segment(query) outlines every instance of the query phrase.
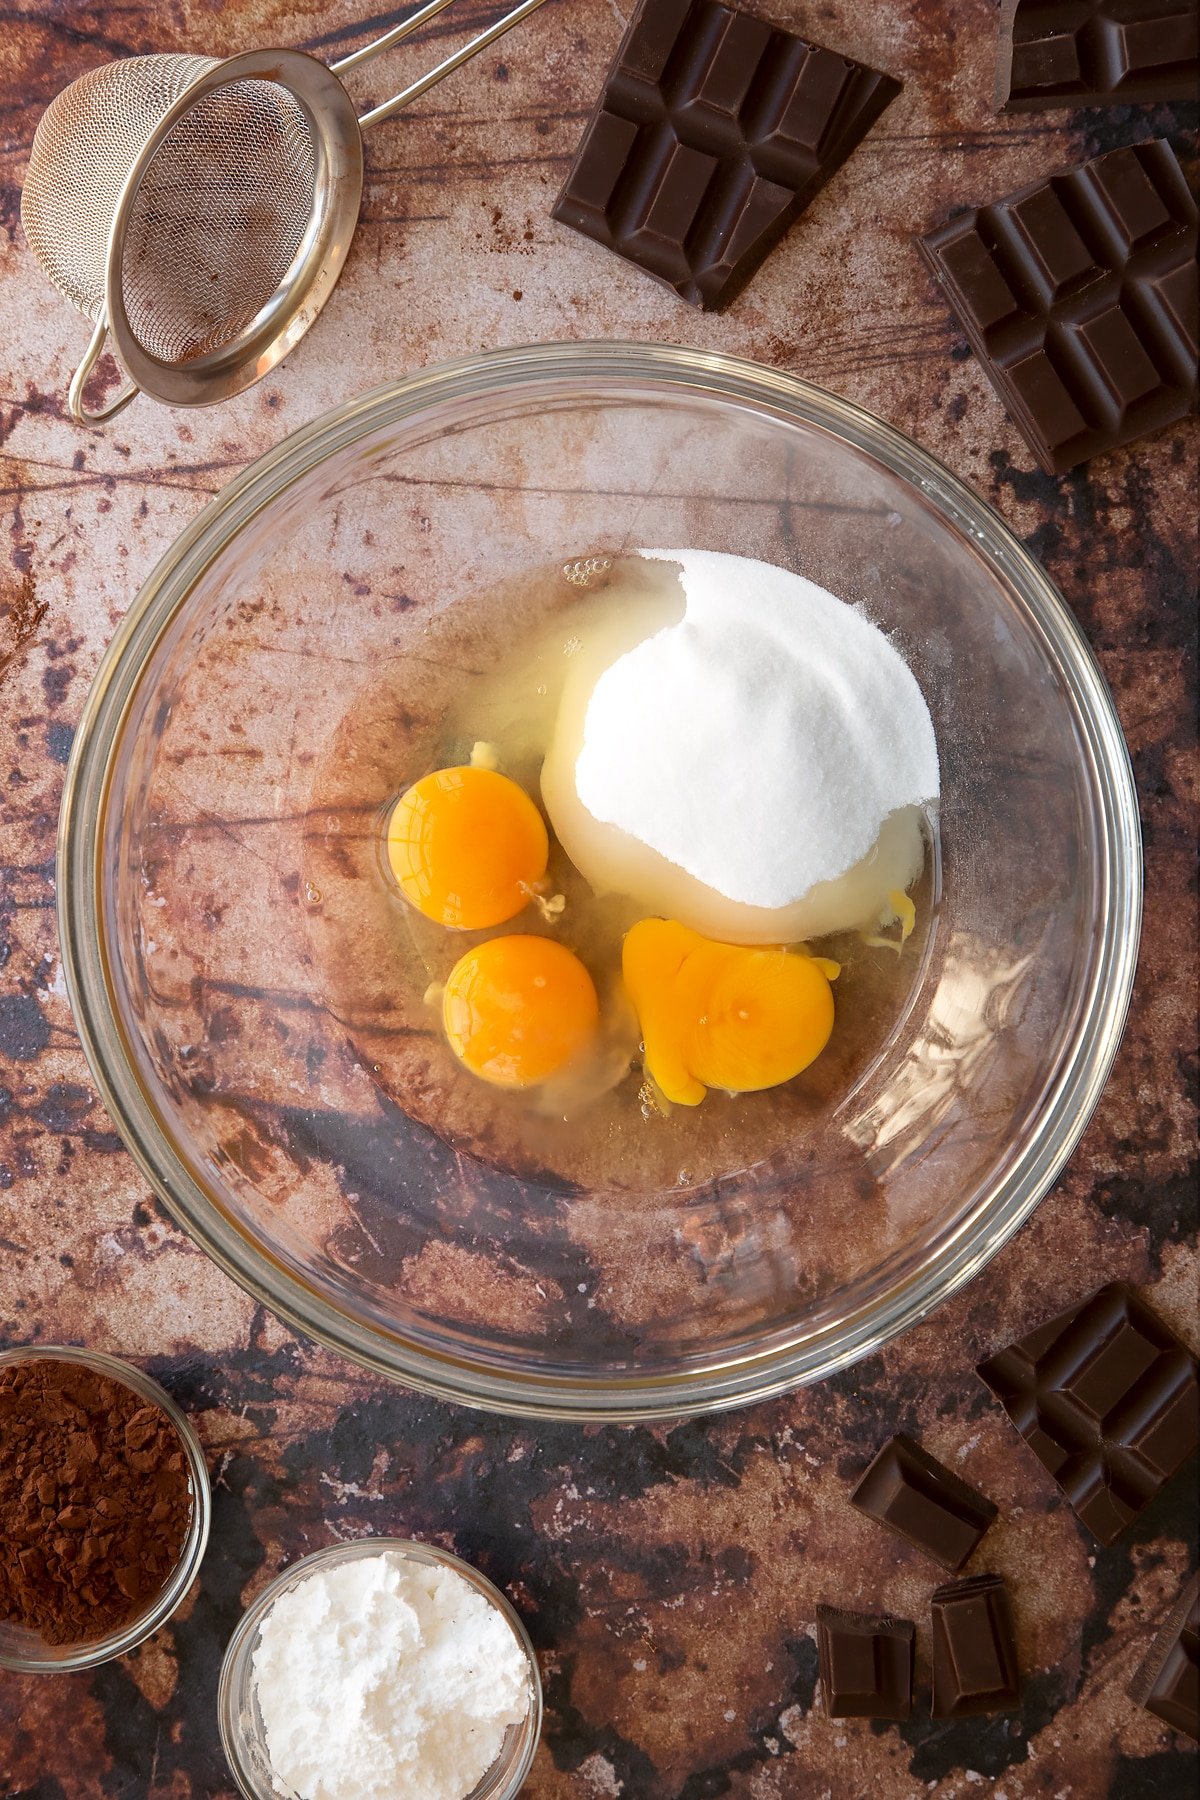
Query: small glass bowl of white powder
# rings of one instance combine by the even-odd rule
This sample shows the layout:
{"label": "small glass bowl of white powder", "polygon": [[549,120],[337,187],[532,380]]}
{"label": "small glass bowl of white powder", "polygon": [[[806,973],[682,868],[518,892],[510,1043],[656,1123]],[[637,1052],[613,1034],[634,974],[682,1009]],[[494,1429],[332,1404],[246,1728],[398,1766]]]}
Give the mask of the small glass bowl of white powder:
{"label": "small glass bowl of white powder", "polygon": [[330,1546],[299,1561],[274,1580],[248,1609],[229,1643],[222,1666],[218,1698],[220,1730],[229,1767],[245,1800],[512,1800],[532,1766],[542,1723],[542,1693],[536,1659],[524,1626],[504,1595],[472,1567],[437,1547],[401,1539],[375,1538]]}

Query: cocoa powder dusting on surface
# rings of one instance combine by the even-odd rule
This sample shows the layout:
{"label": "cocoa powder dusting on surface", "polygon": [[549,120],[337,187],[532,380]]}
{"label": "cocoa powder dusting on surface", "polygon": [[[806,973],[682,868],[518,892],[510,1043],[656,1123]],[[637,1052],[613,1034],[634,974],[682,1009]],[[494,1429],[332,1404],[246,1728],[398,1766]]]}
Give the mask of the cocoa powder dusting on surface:
{"label": "cocoa powder dusting on surface", "polygon": [[41,1357],[0,1367],[0,1619],[37,1631],[51,1646],[90,1641],[115,1631],[143,1612],[175,1568],[189,1527],[192,1499],[185,1449],[168,1415],[130,1388],[73,1361]]}
{"label": "cocoa powder dusting on surface", "polygon": [[35,634],[48,609],[48,603],[39,598],[33,576],[25,570],[16,586],[9,592],[0,591],[0,682],[2,682],[10,665]]}

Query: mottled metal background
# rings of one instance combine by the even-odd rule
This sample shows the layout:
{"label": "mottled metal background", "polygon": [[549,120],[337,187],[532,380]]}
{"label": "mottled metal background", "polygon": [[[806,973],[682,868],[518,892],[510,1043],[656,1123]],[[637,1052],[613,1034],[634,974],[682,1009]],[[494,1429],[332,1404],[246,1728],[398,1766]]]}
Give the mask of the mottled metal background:
{"label": "mottled metal background", "polygon": [[[62,397],[86,327],[39,277],[16,223],[23,166],[39,111],[62,84],[106,57],[170,47],[222,53],[275,41],[332,53],[358,39],[354,0],[17,1],[0,7],[0,1081],[0,1341],[79,1341],[141,1358],[195,1415],[216,1477],[214,1534],[202,1578],[179,1619],[135,1656],[86,1678],[0,1681],[0,1794],[7,1800],[229,1796],[213,1710],[219,1655],[243,1605],[286,1560],[335,1537],[380,1530],[430,1536],[475,1560],[510,1592],[531,1626],[548,1690],[547,1731],[528,1792],[538,1800],[819,1800],[991,1794],[995,1800],[1169,1800],[1194,1793],[1195,1767],[1183,1742],[1125,1697],[1127,1680],[1188,1565],[1195,1469],[1175,1482],[1116,1549],[1097,1550],[971,1373],[975,1358],[1109,1275],[1132,1279],[1184,1333],[1194,1332],[1193,970],[1195,436],[1184,427],[1055,481],[1037,473],[922,268],[909,235],[957,201],[981,201],[1103,148],[1162,133],[1188,151],[1186,108],[997,117],[992,108],[996,7],[985,0],[774,0],[771,15],[905,78],[905,92],[728,314],[706,318],[549,218],[549,205],[617,40],[628,0],[562,0],[369,143],[364,219],[344,277],[321,324],[268,382],[217,412],[172,414],[143,403],[96,436],[69,424]],[[1085,626],[1113,687],[1137,768],[1147,842],[1147,926],[1129,1031],[1101,1107],[1064,1178],[1017,1241],[953,1304],[879,1357],[814,1390],[705,1424],[609,1430],[507,1424],[401,1393],[291,1336],[194,1251],[153,1201],[98,1104],[69,1019],[54,929],[54,835],[62,775],[88,682],[117,619],[170,539],[234,470],[332,403],[384,377],[469,349],[543,338],[620,335],[721,347],[798,371],[875,410],[937,453],[986,495],[1047,565]],[[924,1622],[936,1571],[847,1508],[847,1483],[897,1425],[913,1430],[1001,1504],[985,1562],[1012,1577],[1026,1687],[1020,1718],[931,1724],[924,1699],[908,1726],[827,1721],[814,1698],[816,1602],[883,1603]],[[363,78],[374,98],[421,60],[410,50]],[[463,0],[430,33],[441,45],[484,9]]]}

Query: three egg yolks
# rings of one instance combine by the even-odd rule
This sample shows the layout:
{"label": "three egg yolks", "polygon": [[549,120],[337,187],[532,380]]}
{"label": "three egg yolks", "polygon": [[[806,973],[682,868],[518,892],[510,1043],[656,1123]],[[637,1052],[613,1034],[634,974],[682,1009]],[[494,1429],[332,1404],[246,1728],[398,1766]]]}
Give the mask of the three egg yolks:
{"label": "three egg yolks", "polygon": [[444,926],[466,930],[487,929],[512,919],[528,904],[533,888],[545,874],[549,853],[548,834],[539,810],[523,789],[503,774],[483,768],[464,766],[437,770],[414,783],[395,804],[388,823],[387,852],[393,874],[404,896],[425,916]]}
{"label": "three egg yolks", "polygon": [[541,1083],[579,1058],[595,1034],[599,1019],[599,1004],[593,980],[577,955],[552,938],[528,935],[509,935],[487,940],[464,954],[449,975],[442,997],[443,1026],[453,1052],[468,1069],[490,1083],[507,1088],[527,1088]]}
{"label": "three egg yolks", "polygon": [[698,1105],[710,1087],[733,1092],[757,1091],[789,1081],[822,1052],[833,1030],[834,1006],[830,980],[838,965],[787,948],[738,946],[713,942],[673,920],[644,919],[630,929],[623,943],[623,977],[642,1032],[646,1071],[669,1102]]}
{"label": "three egg yolks", "polygon": [[[648,917],[631,927],[624,940],[621,971],[643,1038],[646,1070],[668,1102],[696,1106],[710,1087],[732,1092],[756,1091],[791,1080],[823,1051],[832,1030],[835,1009],[829,981],[837,966],[784,947],[747,947],[715,942],[673,920]],[[393,808],[388,824],[387,855],[401,893],[426,917],[449,928],[475,932],[505,923],[523,911],[546,872],[550,844],[541,814],[524,790],[506,776],[486,768],[463,766],[434,771],[407,789]],[[508,934],[477,944],[457,961],[442,992],[442,1022],[453,1052],[470,1072],[495,1085],[516,1090],[539,1085],[581,1057],[598,1030],[599,1006],[594,982],[579,957],[554,938]]]}

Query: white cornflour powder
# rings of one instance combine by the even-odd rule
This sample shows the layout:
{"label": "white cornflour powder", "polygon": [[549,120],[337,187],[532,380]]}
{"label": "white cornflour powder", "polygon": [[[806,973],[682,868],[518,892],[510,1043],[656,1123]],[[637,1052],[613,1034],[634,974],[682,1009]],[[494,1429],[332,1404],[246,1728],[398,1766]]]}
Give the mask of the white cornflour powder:
{"label": "white cornflour powder", "polygon": [[499,1755],[506,1729],[524,1720],[531,1700],[525,1656],[502,1614],[461,1576],[449,1569],[423,1566],[393,1551],[314,1571],[276,1601],[264,1620],[252,1661],[252,1679],[277,1788],[302,1800],[465,1800]]}
{"label": "white cornflour powder", "polygon": [[938,799],[939,763],[932,722],[920,688],[900,653],[862,613],[802,576],[752,559],[687,549],[640,551],[649,559],[678,564],[686,602],[685,615],[622,655],[598,678],[588,703],[575,779],[579,800],[596,819],[619,828],[730,900],[764,908],[783,908],[848,870],[871,851],[889,814]]}

